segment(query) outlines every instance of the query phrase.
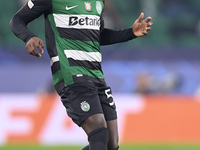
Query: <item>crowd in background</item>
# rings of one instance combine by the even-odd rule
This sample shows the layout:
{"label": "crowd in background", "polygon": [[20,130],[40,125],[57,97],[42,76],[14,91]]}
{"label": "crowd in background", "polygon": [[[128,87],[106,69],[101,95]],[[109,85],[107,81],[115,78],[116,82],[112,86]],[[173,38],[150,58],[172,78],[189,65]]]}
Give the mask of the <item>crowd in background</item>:
{"label": "crowd in background", "polygon": [[[130,92],[143,94],[156,93],[177,93],[190,94],[199,93],[200,79],[197,78],[200,76],[200,71],[197,66],[200,62],[200,54],[199,50],[200,44],[200,0],[122,0],[105,0],[105,9],[104,14],[105,26],[108,28],[120,29],[130,27],[140,14],[141,12],[145,12],[145,17],[151,16],[154,24],[148,36],[136,39],[127,43],[110,46],[102,48],[103,58],[105,62],[105,74],[106,78],[113,88],[114,92]],[[0,65],[4,65],[6,69],[5,65],[9,64],[18,64],[22,65],[27,62],[34,63],[37,61],[25,52],[24,43],[14,36],[9,27],[9,22],[14,13],[29,0],[8,0],[6,1],[0,0],[0,53]],[[28,27],[38,36],[45,41],[44,34],[44,20],[42,15],[41,17],[31,23]],[[117,63],[123,63],[127,60],[131,61],[126,65],[133,65],[133,67],[127,68],[123,75],[117,71],[120,65]],[[40,62],[45,61],[49,61],[47,55],[44,55],[44,58]],[[7,70],[7,75],[8,74],[12,74],[12,70]],[[3,83],[2,74],[0,74],[1,83]],[[0,93],[6,88],[0,88]],[[149,67],[149,61],[153,63]],[[168,65],[163,65],[163,61],[167,64]],[[47,82],[52,81],[49,78]],[[106,67],[110,65],[110,69]],[[112,81],[115,77],[116,81]],[[148,60],[145,65],[145,60]],[[117,89],[114,87],[120,87]],[[116,86],[115,84],[120,84]]]}
{"label": "crowd in background", "polygon": [[[151,16],[153,18],[154,26],[152,30],[154,35],[150,37],[145,38],[146,45],[151,46],[158,45],[162,46],[163,45],[167,46],[172,45],[196,46],[199,45],[200,25],[200,16],[199,18],[200,10],[200,1],[196,0],[140,0],[124,0],[123,2],[120,0],[106,0],[105,3],[106,3],[105,8],[104,17],[106,21],[106,26],[117,29],[131,26],[134,20],[139,16],[141,12],[145,12],[145,17]],[[10,44],[15,45],[22,44],[13,36],[8,27],[9,20],[10,20],[12,15],[28,0],[11,0],[7,1],[0,1],[0,16],[1,20],[0,25],[0,44],[3,45]],[[43,17],[42,17],[30,25],[33,32],[42,37],[44,37],[42,30],[44,29]],[[144,39],[142,40],[138,40],[137,43],[133,42],[128,43],[131,46],[140,46]],[[40,28],[37,28],[39,24]]]}

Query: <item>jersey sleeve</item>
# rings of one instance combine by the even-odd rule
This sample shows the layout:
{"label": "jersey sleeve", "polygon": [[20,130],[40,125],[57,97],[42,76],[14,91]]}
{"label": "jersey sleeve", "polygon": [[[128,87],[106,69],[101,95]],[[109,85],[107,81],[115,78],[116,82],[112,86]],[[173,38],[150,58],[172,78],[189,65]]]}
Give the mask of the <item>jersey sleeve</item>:
{"label": "jersey sleeve", "polygon": [[100,39],[101,37],[100,41],[100,45],[109,45],[117,43],[125,42],[133,39],[137,37],[133,34],[132,28],[123,29],[119,30],[115,30],[104,28],[104,22],[102,18],[101,23],[101,28]]}
{"label": "jersey sleeve", "polygon": [[51,5],[51,0],[29,0],[13,17],[10,22],[9,25],[14,34],[19,38],[25,42],[26,42],[31,38],[34,36],[35,36],[32,32],[28,30],[27,25],[30,22],[37,18],[43,14],[47,13],[51,11],[52,3]]}

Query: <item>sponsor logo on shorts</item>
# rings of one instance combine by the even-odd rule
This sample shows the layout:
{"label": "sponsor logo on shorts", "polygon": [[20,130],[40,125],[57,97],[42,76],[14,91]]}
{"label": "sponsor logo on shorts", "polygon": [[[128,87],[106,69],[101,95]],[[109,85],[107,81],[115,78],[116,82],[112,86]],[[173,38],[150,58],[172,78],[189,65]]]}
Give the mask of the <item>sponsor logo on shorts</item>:
{"label": "sponsor logo on shorts", "polygon": [[81,103],[81,109],[86,112],[88,112],[90,110],[90,106],[88,102],[84,101]]}

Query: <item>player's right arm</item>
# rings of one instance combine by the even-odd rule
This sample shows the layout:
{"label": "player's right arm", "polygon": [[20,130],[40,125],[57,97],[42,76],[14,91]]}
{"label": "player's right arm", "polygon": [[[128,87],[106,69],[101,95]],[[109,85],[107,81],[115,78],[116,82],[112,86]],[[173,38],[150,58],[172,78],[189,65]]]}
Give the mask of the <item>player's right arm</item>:
{"label": "player's right arm", "polygon": [[46,14],[51,11],[52,7],[51,0],[30,0],[14,15],[9,24],[11,29],[16,36],[26,43],[26,48],[29,54],[39,57],[41,57],[41,54],[34,48],[37,47],[41,53],[43,53],[43,49],[44,45],[43,46],[43,41],[35,35],[35,34],[28,30],[27,26],[28,24],[29,23],[43,14]]}

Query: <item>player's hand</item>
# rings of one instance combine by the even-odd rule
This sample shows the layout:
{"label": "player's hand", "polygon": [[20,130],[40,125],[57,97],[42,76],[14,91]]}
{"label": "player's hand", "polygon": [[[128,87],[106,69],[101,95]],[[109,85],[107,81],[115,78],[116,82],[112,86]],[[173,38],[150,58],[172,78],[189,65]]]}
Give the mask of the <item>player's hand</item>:
{"label": "player's hand", "polygon": [[[36,37],[32,37],[26,44],[26,48],[29,54],[33,55],[37,57],[41,57],[41,54],[40,53],[44,53],[44,49],[43,51],[44,46],[43,42],[40,38]],[[39,53],[36,49],[36,46],[39,51],[41,52]]]}
{"label": "player's hand", "polygon": [[142,21],[142,20],[144,17],[144,13],[142,12],[138,19],[135,21],[132,27],[132,30],[135,35],[135,36],[140,37],[148,34],[148,31],[151,30],[151,26],[154,24],[151,22],[149,22],[153,19],[151,17],[147,17],[146,19]]}

